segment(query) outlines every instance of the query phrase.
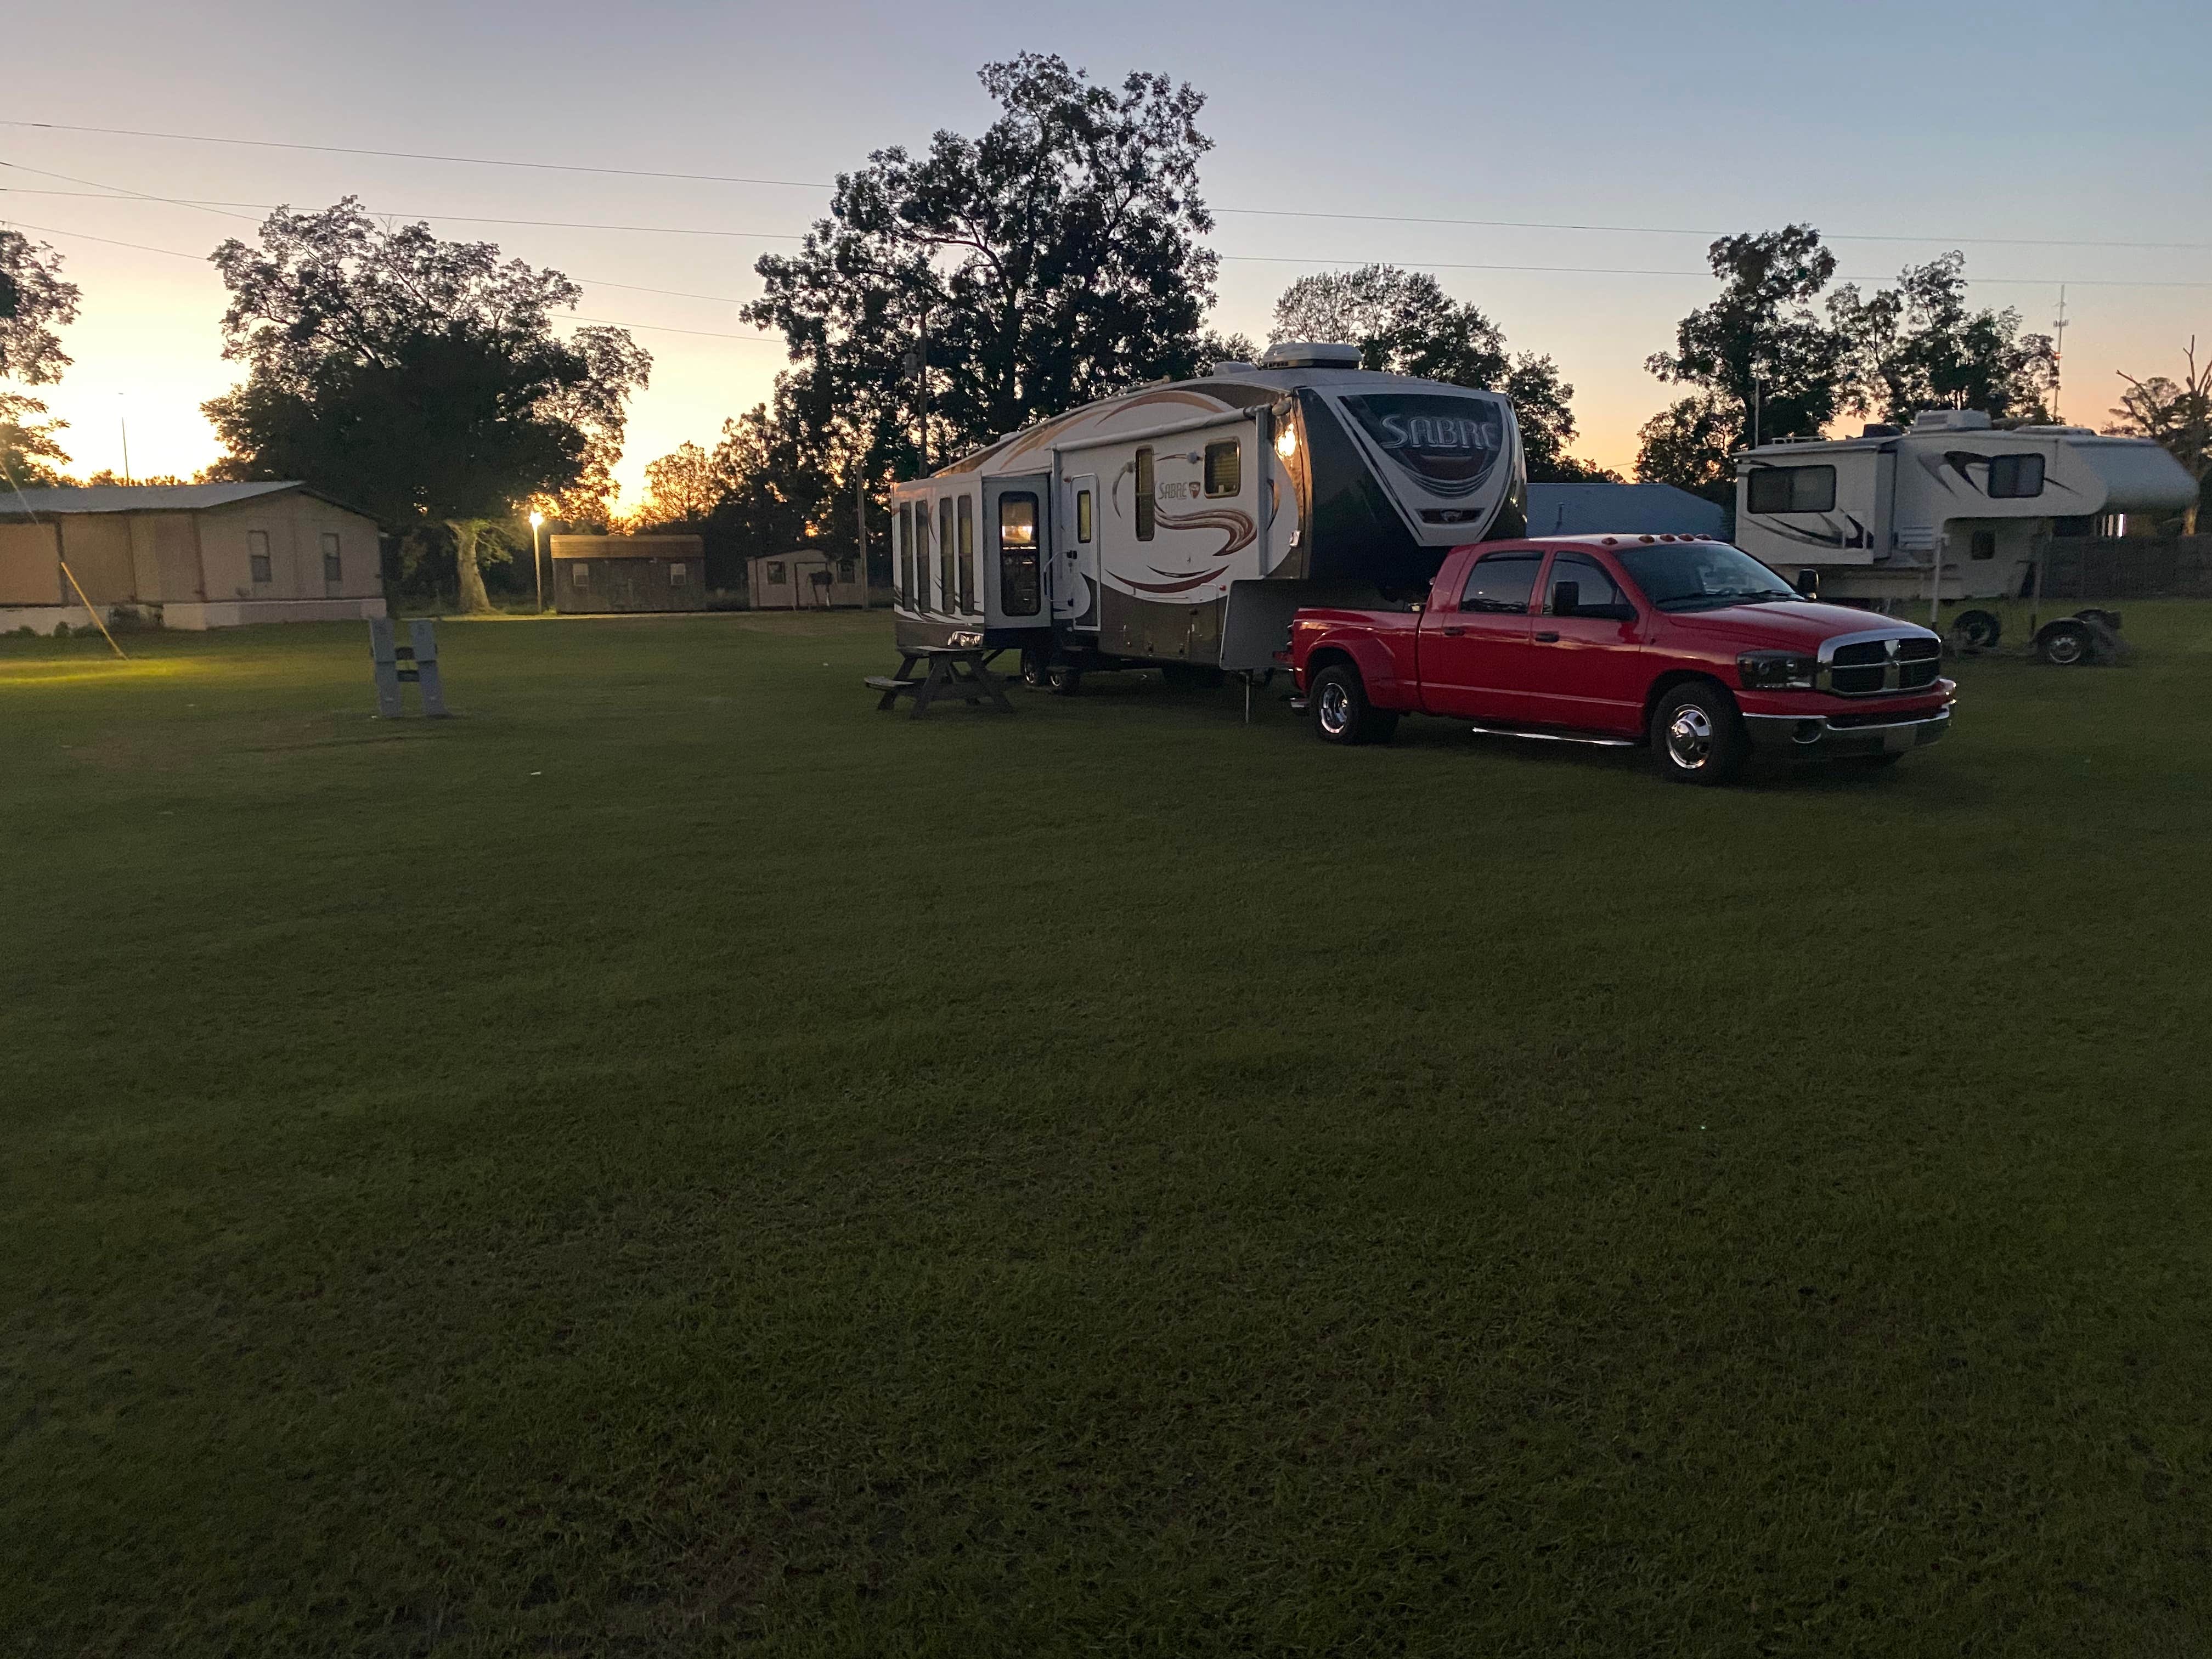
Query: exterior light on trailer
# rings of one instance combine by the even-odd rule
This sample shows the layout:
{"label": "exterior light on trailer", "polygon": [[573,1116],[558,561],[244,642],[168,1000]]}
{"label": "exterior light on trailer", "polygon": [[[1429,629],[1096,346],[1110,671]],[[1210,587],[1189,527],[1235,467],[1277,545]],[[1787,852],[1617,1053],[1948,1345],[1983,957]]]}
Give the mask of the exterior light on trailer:
{"label": "exterior light on trailer", "polygon": [[1275,447],[1279,456],[1285,460],[1291,459],[1296,453],[1297,443],[1296,430],[1286,426],[1277,436]]}

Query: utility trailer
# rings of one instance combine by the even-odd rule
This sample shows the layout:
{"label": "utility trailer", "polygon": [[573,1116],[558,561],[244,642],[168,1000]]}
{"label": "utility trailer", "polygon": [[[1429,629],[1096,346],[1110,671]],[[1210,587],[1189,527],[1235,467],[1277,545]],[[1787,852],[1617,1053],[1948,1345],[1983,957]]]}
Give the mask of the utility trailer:
{"label": "utility trailer", "polygon": [[[1923,602],[1938,632],[1941,603],[2037,596],[2056,521],[2122,513],[2180,511],[2196,498],[2196,484],[2169,452],[2150,440],[2104,436],[2084,428],[2055,425],[1997,427],[1983,410],[1924,410],[1909,428],[1871,423],[1854,440],[1781,440],[1738,454],[1736,545],[1829,600],[1893,613]],[[2042,627],[2033,645],[2050,661],[2074,662],[2104,654],[2116,645],[2111,613],[2085,612]],[[1990,611],[1970,610],[1954,618],[1953,637],[1974,648],[1997,643],[1999,619]]]}
{"label": "utility trailer", "polygon": [[1026,679],[1071,692],[1085,672],[1152,665],[1194,680],[1273,672],[1297,610],[1318,604],[1384,605],[1423,591],[1451,547],[1526,532],[1526,464],[1511,403],[1499,394],[1361,369],[1356,346],[1306,343],[1273,346],[1258,363],[1221,362],[1203,378],[1148,386],[1034,425],[893,490],[895,621],[898,645],[1018,649]]}

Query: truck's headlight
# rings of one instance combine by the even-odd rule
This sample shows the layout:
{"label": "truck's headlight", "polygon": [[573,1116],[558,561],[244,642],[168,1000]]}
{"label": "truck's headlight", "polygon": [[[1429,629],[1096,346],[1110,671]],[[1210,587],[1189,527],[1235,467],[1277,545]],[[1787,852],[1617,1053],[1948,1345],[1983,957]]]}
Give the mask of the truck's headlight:
{"label": "truck's headlight", "polygon": [[1755,651],[1739,654],[1738,665],[1741,684],[1747,689],[1812,689],[1818,664],[1814,658],[1799,653],[1778,651]]}

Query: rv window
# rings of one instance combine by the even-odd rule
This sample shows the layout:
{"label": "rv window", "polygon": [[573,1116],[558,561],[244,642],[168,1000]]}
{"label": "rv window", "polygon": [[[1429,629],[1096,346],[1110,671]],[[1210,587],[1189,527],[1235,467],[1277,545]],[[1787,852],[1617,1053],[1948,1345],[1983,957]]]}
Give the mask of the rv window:
{"label": "rv window", "polygon": [[1826,512],[1835,507],[1837,472],[1833,465],[1789,467],[1765,467],[1752,472],[1748,482],[1749,511],[1754,514]]}
{"label": "rv window", "polygon": [[1987,494],[1993,499],[2020,499],[2038,497],[2045,491],[2045,458],[2038,453],[1991,457]]}
{"label": "rv window", "polygon": [[1034,616],[1039,611],[1041,591],[1038,550],[1037,499],[1032,493],[1010,493],[1000,498],[1000,605],[1008,616]]}
{"label": "rv window", "polygon": [[1996,536],[1993,530],[1974,531],[1971,537],[1971,559],[1977,561],[1994,560],[1996,555]]}
{"label": "rv window", "polygon": [[1542,555],[1533,551],[1495,554],[1478,561],[1472,570],[1460,604],[1461,611],[1501,613],[1525,613],[1534,589]]}
{"label": "rv window", "polygon": [[1089,544],[1092,538],[1092,493],[1089,489],[1078,491],[1076,504],[1076,538],[1079,544]]}
{"label": "rv window", "polygon": [[931,589],[932,577],[930,548],[932,505],[926,500],[915,504],[915,606],[918,611],[927,614],[931,611]]}
{"label": "rv window", "polygon": [[959,608],[965,614],[975,614],[978,611],[973,496],[964,494],[958,498],[957,512],[958,517]]}
{"label": "rv window", "polygon": [[1238,441],[1233,439],[1207,445],[1204,452],[1204,494],[1208,498],[1237,495],[1241,489],[1241,447]]}
{"label": "rv window", "polygon": [[895,532],[897,544],[899,602],[910,609],[913,604],[912,515],[911,503],[902,502],[895,523]]}
{"label": "rv window", "polygon": [[1138,540],[1147,542],[1154,538],[1156,513],[1154,453],[1151,447],[1140,447],[1136,451],[1134,490],[1135,533]]}
{"label": "rv window", "polygon": [[941,609],[950,613],[958,610],[955,570],[956,550],[953,497],[945,497],[939,502],[939,556]]}
{"label": "rv window", "polygon": [[272,583],[273,569],[270,554],[269,532],[254,529],[248,532],[249,558],[252,580],[258,585]]}

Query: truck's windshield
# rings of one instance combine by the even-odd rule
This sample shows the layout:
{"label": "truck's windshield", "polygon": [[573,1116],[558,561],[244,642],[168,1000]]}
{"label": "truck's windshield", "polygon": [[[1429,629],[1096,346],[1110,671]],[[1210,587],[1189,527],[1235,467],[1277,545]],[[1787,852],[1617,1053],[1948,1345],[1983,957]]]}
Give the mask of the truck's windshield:
{"label": "truck's windshield", "polygon": [[1730,544],[1711,542],[1679,542],[1624,547],[1615,550],[1621,564],[1651,603],[1661,611],[1674,611],[1796,599],[1799,596],[1767,567]]}

